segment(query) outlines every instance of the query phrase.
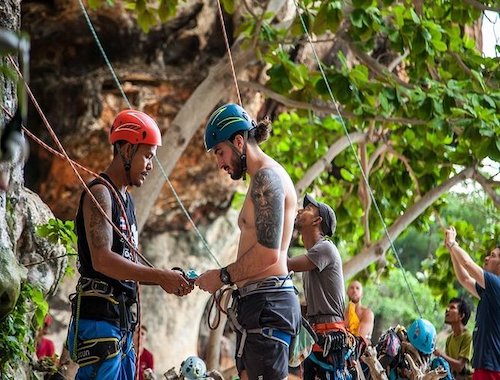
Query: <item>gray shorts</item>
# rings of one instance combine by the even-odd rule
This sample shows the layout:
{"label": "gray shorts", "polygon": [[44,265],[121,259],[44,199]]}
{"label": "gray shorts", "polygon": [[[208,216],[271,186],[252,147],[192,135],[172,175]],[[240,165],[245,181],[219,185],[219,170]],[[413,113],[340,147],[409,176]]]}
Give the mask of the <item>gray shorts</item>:
{"label": "gray shorts", "polygon": [[[301,317],[299,301],[297,296],[293,290],[288,291],[260,293],[248,295],[239,299],[237,311],[238,321],[244,329],[248,330],[267,327],[279,330],[292,336],[296,335],[300,325]],[[288,376],[289,347],[284,343],[264,336],[258,333],[249,333],[245,342],[242,357],[236,357],[236,365],[239,373],[246,369],[249,380],[279,380]],[[242,334],[237,330],[237,348],[240,345]]]}

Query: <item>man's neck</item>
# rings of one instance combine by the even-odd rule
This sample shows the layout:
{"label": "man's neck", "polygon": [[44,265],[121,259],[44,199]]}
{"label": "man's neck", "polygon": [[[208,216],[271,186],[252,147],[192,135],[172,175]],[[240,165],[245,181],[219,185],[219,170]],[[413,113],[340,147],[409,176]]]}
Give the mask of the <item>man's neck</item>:
{"label": "man's neck", "polygon": [[121,162],[117,162],[117,160],[113,160],[112,162],[104,172],[110,179],[123,196],[125,194],[128,183],[127,184],[126,176],[124,172],[123,166],[119,166],[124,164]]}
{"label": "man's neck", "polygon": [[451,326],[453,333],[453,335],[457,336],[461,334],[462,334],[465,329],[465,326],[460,322],[456,323],[452,323]]}
{"label": "man's neck", "polygon": [[270,164],[267,163],[273,160],[261,150],[259,146],[256,146],[247,144],[246,156],[247,172],[251,178],[261,169],[265,166]]}
{"label": "man's neck", "polygon": [[302,236],[304,244],[304,247],[308,250],[314,246],[317,242],[323,239],[323,237],[317,228],[307,231],[302,232]]}

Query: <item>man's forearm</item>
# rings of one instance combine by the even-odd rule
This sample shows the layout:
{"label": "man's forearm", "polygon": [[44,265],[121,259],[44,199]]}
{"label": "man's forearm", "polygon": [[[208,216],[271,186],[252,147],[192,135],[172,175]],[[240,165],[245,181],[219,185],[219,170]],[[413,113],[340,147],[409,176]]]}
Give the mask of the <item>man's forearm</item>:
{"label": "man's forearm", "polygon": [[459,245],[455,243],[450,247],[448,249],[452,258],[452,260],[455,259],[458,266],[464,271],[484,288],[484,278],[483,269],[474,262],[466,251],[462,249]]}

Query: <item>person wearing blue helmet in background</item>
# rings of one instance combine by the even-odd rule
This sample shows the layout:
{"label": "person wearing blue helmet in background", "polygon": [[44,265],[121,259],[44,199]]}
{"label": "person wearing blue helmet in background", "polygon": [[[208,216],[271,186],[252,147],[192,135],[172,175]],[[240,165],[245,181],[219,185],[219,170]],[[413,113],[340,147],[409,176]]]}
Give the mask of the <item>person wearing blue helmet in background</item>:
{"label": "person wearing blue helmet in background", "polygon": [[243,108],[235,104],[226,104],[215,111],[208,120],[205,132],[205,144],[207,152],[213,152],[219,168],[227,172],[233,180],[242,179],[248,173],[251,179],[238,223],[241,231],[236,261],[221,269],[208,270],[196,279],[196,285],[212,294],[225,285],[236,285],[238,289],[233,294],[233,306],[227,311],[237,333],[236,364],[241,380],[252,379],[280,380],[288,378],[289,347],[292,339],[297,333],[301,321],[300,306],[293,284],[288,275],[287,254],[293,231],[297,200],[295,189],[290,177],[281,165],[262,151],[258,144],[267,139],[270,131],[270,122],[267,118],[257,124]]}
{"label": "person wearing blue helmet in background", "polygon": [[449,371],[449,366],[436,362],[436,366],[430,361],[431,355],[434,351],[436,338],[436,330],[432,323],[421,318],[416,320],[406,329],[399,325],[395,328],[391,328],[381,336],[376,346],[377,358],[380,363],[387,373],[390,380],[418,378],[434,369],[435,378],[442,378],[449,376],[448,380],[452,378]]}

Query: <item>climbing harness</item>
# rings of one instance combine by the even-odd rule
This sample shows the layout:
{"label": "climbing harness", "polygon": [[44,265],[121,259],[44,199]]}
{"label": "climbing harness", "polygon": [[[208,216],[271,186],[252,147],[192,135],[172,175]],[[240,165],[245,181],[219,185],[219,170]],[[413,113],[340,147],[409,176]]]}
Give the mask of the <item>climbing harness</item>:
{"label": "climbing harness", "polygon": [[287,292],[297,292],[289,275],[281,277],[274,276],[265,279],[261,281],[249,284],[239,289],[234,290],[232,294],[232,304],[227,310],[228,317],[234,328],[242,334],[237,353],[238,358],[242,357],[245,344],[248,334],[260,334],[264,337],[278,341],[289,347],[292,340],[292,335],[288,333],[272,327],[265,327],[246,329],[239,323],[237,316],[238,304],[241,299],[251,295],[266,293]]}

